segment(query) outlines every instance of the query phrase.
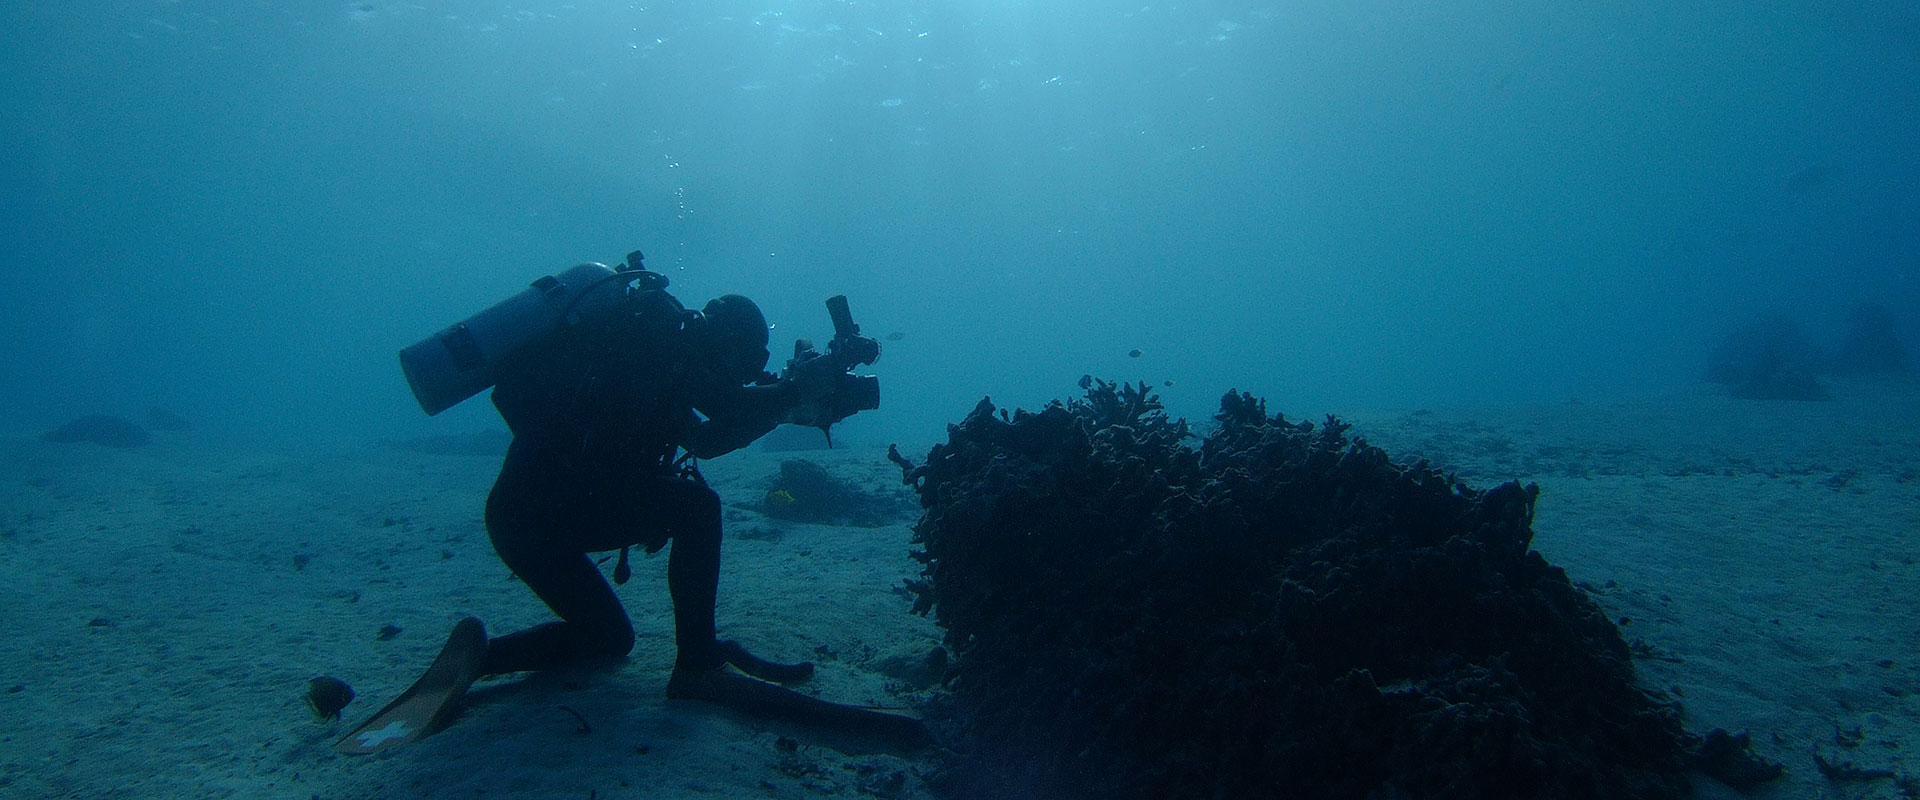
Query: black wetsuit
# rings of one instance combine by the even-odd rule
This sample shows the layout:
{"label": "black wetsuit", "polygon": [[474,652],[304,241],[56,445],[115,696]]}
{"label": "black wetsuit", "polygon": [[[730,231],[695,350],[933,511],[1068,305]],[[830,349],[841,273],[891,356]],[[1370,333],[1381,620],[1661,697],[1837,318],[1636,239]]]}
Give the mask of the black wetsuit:
{"label": "black wetsuit", "polygon": [[[678,668],[712,669],[723,660],[716,651],[714,614],[720,558],[721,514],[718,496],[694,474],[675,468],[675,455],[682,449],[695,458],[711,458],[745,446],[774,428],[797,401],[786,383],[749,384],[736,354],[730,371],[728,353],[656,306],[635,302],[636,307],[607,324],[570,329],[503,369],[492,398],[515,435],[486,505],[485,523],[497,554],[561,619],[490,640],[484,674],[543,669],[628,653],[635,641],[631,623],[615,593],[588,554],[638,545],[653,553],[672,542],[667,577],[674,608]],[[758,364],[765,366],[764,338]]]}

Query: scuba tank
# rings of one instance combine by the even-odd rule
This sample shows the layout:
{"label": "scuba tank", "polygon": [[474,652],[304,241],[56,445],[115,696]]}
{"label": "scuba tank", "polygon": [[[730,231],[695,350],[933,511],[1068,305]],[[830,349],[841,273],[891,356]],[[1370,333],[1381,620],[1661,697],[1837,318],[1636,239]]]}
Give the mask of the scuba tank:
{"label": "scuba tank", "polygon": [[664,277],[639,269],[636,257],[632,266],[617,270],[596,262],[583,263],[556,275],[541,277],[524,290],[399,352],[401,365],[414,396],[428,416],[436,414],[495,384],[497,367],[502,361],[561,327],[614,310],[627,299],[627,284],[638,279],[645,285],[650,275],[664,284]]}

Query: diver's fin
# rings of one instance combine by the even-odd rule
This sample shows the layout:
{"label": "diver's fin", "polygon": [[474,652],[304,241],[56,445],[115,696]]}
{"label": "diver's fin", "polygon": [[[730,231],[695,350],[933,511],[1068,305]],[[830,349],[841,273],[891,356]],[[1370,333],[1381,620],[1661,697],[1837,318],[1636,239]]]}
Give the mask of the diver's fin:
{"label": "diver's fin", "polygon": [[748,675],[763,680],[786,684],[808,680],[814,675],[814,665],[810,662],[801,662],[793,664],[783,664],[769,661],[753,655],[737,642],[723,639],[716,644],[725,661]]}
{"label": "diver's fin", "polygon": [[668,684],[667,693],[670,698],[710,702],[753,715],[824,727],[910,750],[922,749],[934,743],[924,722],[911,716],[830,702],[721,668],[710,670],[676,670]]}
{"label": "diver's fin", "polygon": [[442,650],[423,675],[396,699],[336,743],[333,750],[346,755],[366,755],[421,739],[446,727],[457,714],[462,696],[479,674],[485,658],[488,641],[482,621],[473,617],[466,617],[456,624]]}

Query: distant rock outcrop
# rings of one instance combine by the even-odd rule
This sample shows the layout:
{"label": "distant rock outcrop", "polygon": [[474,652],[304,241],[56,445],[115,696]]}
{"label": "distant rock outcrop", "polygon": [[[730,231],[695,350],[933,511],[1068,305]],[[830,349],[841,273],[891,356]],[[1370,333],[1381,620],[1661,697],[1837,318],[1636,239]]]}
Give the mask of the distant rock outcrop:
{"label": "distant rock outcrop", "polygon": [[1824,358],[1802,332],[1798,323],[1784,314],[1772,313],[1743,325],[1730,332],[1709,355],[1703,376],[1709,381],[1725,385],[1733,396],[1750,399],[1826,400],[1830,397],[1815,375]]}
{"label": "distant rock outcrop", "polygon": [[1867,301],[1850,311],[1846,331],[1837,348],[1830,350],[1814,345],[1802,332],[1798,323],[1786,315],[1775,311],[1734,329],[1710,353],[1703,375],[1708,381],[1725,385],[1732,396],[1749,399],[1786,400],[1826,400],[1831,398],[1818,375],[1907,373],[1913,369],[1910,353],[1899,335],[1894,315],[1884,306]]}
{"label": "distant rock outcrop", "polygon": [[150,439],[147,430],[135,423],[120,417],[101,414],[94,414],[78,418],[40,436],[43,441],[66,443],[77,443],[84,442],[119,448],[131,448],[146,444]]}
{"label": "distant rock outcrop", "polygon": [[1881,304],[1867,302],[1857,306],[1849,313],[1849,327],[1845,337],[1827,365],[1827,371],[1837,373],[1890,373],[1911,371],[1913,366],[1908,349],[1899,337],[1893,314]]}

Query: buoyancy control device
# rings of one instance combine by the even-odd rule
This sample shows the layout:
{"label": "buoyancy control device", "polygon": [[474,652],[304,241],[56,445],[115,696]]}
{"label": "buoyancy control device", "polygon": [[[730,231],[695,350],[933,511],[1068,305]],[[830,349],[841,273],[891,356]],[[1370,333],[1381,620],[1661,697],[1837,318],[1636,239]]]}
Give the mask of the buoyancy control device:
{"label": "buoyancy control device", "polygon": [[528,288],[399,352],[401,366],[416,400],[428,415],[435,415],[496,384],[499,364],[563,326],[605,316],[618,309],[628,296],[628,285],[638,280],[642,289],[664,288],[666,277],[640,268],[640,253],[629,255],[630,264],[617,269],[595,262],[583,263],[560,273],[535,280]]}

